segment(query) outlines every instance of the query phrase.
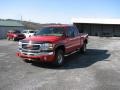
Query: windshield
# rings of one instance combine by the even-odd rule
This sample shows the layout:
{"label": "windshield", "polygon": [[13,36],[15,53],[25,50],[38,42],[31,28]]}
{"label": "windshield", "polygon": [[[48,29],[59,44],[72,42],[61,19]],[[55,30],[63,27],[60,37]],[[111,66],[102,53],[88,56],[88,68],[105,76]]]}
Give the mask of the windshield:
{"label": "windshield", "polygon": [[22,31],[22,33],[27,33],[27,31]]}
{"label": "windshield", "polygon": [[62,36],[64,32],[64,28],[58,27],[48,27],[41,29],[34,34],[37,35],[46,35],[44,36],[48,35],[47,36],[51,35],[56,36]]}
{"label": "windshield", "polygon": [[21,33],[20,31],[14,31],[12,32],[16,34]]}
{"label": "windshield", "polygon": [[34,33],[34,31],[29,31],[30,33]]}

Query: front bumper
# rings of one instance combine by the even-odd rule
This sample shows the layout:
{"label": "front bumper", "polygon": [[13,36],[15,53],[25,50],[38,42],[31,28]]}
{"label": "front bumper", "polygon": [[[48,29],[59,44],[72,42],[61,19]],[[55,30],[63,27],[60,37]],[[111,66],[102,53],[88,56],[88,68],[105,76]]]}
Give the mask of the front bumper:
{"label": "front bumper", "polygon": [[54,62],[55,58],[55,56],[53,52],[43,53],[35,54],[37,53],[26,53],[18,52],[15,54],[19,57],[23,58],[25,60],[34,61],[47,62]]}

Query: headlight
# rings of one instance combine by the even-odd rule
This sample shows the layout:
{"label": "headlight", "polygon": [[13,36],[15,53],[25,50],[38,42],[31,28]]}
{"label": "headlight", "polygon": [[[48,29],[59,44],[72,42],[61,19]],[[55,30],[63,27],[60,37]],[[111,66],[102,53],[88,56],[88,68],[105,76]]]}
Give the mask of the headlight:
{"label": "headlight", "polygon": [[49,43],[43,43],[45,44],[41,44],[41,50],[53,50],[53,44]]}
{"label": "headlight", "polygon": [[14,37],[17,37],[17,35],[14,35]]}

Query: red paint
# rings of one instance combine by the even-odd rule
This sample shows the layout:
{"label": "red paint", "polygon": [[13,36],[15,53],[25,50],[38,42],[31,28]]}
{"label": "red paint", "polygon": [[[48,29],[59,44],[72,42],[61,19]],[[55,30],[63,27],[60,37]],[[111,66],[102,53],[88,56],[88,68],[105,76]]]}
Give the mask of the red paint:
{"label": "red paint", "polygon": [[[24,59],[28,59],[29,61],[29,59],[34,60],[45,62],[54,62],[55,58],[55,56],[53,55],[47,55],[35,56],[28,56],[23,54],[19,52],[18,53],[17,51],[16,56],[20,57]],[[43,58],[46,57],[46,60]]]}
{"label": "red paint", "polygon": [[44,41],[48,41],[53,43],[58,41],[62,39],[64,37],[54,36],[34,36],[24,39],[30,41],[28,40],[38,42],[42,41],[40,42]]}
{"label": "red paint", "polygon": [[16,31],[9,31],[7,34],[7,38],[9,39],[13,39],[20,40],[25,38],[25,35],[19,32],[20,33],[17,32],[16,34]]}
{"label": "red paint", "polygon": [[[88,34],[79,34],[78,30],[76,28],[77,34],[77,35],[73,37],[68,37],[67,35],[61,36],[33,36],[25,39],[23,39],[27,41],[40,42],[49,42],[54,44],[54,48],[52,52],[53,52],[55,53],[56,49],[61,46],[64,46],[65,50],[64,54],[65,53],[71,53],[77,50],[78,49],[80,49],[84,44],[86,39],[87,41],[88,39]],[[55,54],[52,55],[45,55],[35,56],[31,56],[25,55],[19,52],[18,51],[17,56],[18,56],[25,59],[39,59],[40,61],[53,62],[54,62],[55,58]],[[53,25],[51,26],[46,26],[49,27],[56,27],[60,28],[58,27],[62,28],[60,27],[64,28],[64,32],[65,32],[70,29],[67,28],[71,27],[75,27],[74,26],[66,25]],[[46,57],[46,61],[45,59]]]}

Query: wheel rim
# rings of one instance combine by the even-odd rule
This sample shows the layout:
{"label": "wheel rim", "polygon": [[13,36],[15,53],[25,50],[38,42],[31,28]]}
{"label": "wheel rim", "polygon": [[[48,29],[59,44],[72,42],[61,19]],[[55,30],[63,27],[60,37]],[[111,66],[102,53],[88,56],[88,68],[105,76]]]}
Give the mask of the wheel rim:
{"label": "wheel rim", "polygon": [[15,40],[13,37],[13,42]]}
{"label": "wheel rim", "polygon": [[86,45],[84,45],[84,49],[83,49],[85,53],[86,49]]}
{"label": "wheel rim", "polygon": [[63,58],[61,54],[58,54],[57,60],[60,65],[63,61]]}

